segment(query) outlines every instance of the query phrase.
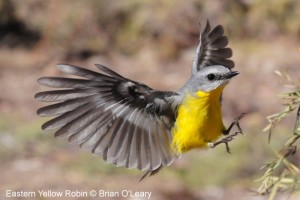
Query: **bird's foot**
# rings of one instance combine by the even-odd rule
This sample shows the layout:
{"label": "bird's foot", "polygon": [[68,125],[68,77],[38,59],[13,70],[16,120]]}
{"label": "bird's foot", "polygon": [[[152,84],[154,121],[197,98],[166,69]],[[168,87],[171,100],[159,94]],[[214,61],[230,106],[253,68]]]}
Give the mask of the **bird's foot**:
{"label": "bird's foot", "polygon": [[[214,148],[219,145],[221,144],[225,144],[226,150],[229,154],[230,152],[229,142],[233,140],[237,135],[243,134],[242,128],[240,126],[239,121],[244,117],[245,113],[243,113],[236,117],[235,119],[231,124],[228,129],[223,132],[224,135],[228,135],[220,140],[214,143],[208,143],[208,145],[210,148]],[[238,130],[234,133],[230,135],[227,134],[229,134],[234,125],[236,126]]]}

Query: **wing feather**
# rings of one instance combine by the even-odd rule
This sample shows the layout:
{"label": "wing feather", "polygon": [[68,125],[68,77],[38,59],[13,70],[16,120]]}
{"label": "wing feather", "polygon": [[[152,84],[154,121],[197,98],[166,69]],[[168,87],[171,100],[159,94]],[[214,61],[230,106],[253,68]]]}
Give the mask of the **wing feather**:
{"label": "wing feather", "polygon": [[[178,156],[171,150],[170,145],[172,138],[170,134],[170,129],[174,123],[176,108],[181,100],[180,95],[174,92],[164,92],[156,91],[146,85],[128,79],[102,65],[96,65],[104,74],[75,66],[62,64],[57,66],[59,70],[70,75],[74,75],[80,77],[80,79],[74,78],[46,77],[38,79],[39,83],[45,86],[60,89],[38,93],[34,96],[37,100],[45,102],[53,102],[55,103],[38,109],[37,114],[41,116],[54,116],[54,118],[45,123],[42,127],[45,130],[56,130],[55,137],[68,138],[68,141],[90,151],[95,154],[100,156],[106,161],[114,165],[153,171],[170,164]],[[222,52],[212,52],[216,58]]]}
{"label": "wing feather", "polygon": [[215,41],[216,40],[221,36],[224,34],[224,29],[221,25],[217,25],[209,34],[210,27],[208,31],[207,29],[207,42],[211,41]]}
{"label": "wing feather", "polygon": [[116,121],[115,121],[110,129],[106,135],[107,138],[107,142],[103,144],[100,145],[104,147],[105,147],[103,151],[103,155],[102,155],[104,160],[110,163],[113,163],[113,157],[109,157],[111,156],[107,153],[109,153],[109,149],[111,146],[114,140],[117,136],[117,134],[123,123],[123,118],[116,118]]}
{"label": "wing feather", "polygon": [[63,102],[57,103],[47,106],[41,108],[37,110],[37,114],[40,116],[45,117],[60,115],[67,112],[74,110],[82,106],[87,103],[95,101],[98,97],[94,95],[90,96],[69,100]]}
{"label": "wing feather", "polygon": [[228,40],[226,36],[222,36],[220,37],[214,41],[208,44],[208,49],[220,49],[228,45]]}
{"label": "wing feather", "polygon": [[158,149],[161,161],[161,165],[165,165],[166,161],[165,156],[166,158],[165,154],[166,154],[165,150],[166,151],[163,143],[165,143],[161,140],[162,138],[161,139],[161,134],[163,134],[163,133],[159,124],[156,127],[157,131],[156,140],[158,147]]}
{"label": "wing feather", "polygon": [[58,129],[69,123],[77,118],[83,114],[90,111],[92,108],[93,110],[94,105],[90,103],[88,103],[83,106],[79,107],[79,108],[65,113],[55,118],[50,120],[42,125],[42,129],[45,130],[49,130]]}
{"label": "wing feather", "polygon": [[95,94],[109,92],[109,89],[105,88],[101,89],[95,88],[88,88],[86,89],[79,89],[61,90],[55,90],[37,93],[35,96],[36,99],[40,101],[49,102],[64,101],[78,98],[83,97],[90,96]]}
{"label": "wing feather", "polygon": [[200,40],[193,63],[192,68],[192,74],[194,74],[198,71],[205,67],[208,67],[212,65],[212,63],[215,63],[219,65],[222,65],[230,69],[234,67],[234,63],[233,61],[228,59],[232,56],[232,51],[230,48],[226,47],[228,44],[228,38],[224,35],[224,31],[223,26],[219,25],[215,27],[211,30],[211,28],[209,23],[208,20],[204,30],[200,35],[199,41]]}
{"label": "wing feather", "polygon": [[151,120],[152,125],[149,126],[149,131],[147,132],[151,133],[147,136],[149,136],[149,143],[151,159],[151,168],[155,169],[159,168],[161,164],[161,160],[159,151],[158,144],[159,141],[156,140],[157,136],[157,124],[152,121]]}
{"label": "wing feather", "polygon": [[124,142],[124,139],[128,133],[128,130],[130,126],[130,121],[129,123],[130,116],[128,119],[127,116],[131,114],[130,112],[132,112],[132,115],[134,114],[136,110],[131,111],[133,110],[128,106],[127,106],[117,114],[123,119],[122,124],[120,124],[117,128],[117,133],[108,147],[109,147],[109,151],[108,151],[110,159],[111,159],[111,163],[117,164],[117,160],[119,156],[119,154],[122,148],[122,144],[126,144],[126,142]]}
{"label": "wing feather", "polygon": [[138,164],[137,158],[138,154],[137,149],[139,141],[139,137],[140,135],[136,133],[139,131],[140,131],[138,126],[135,126],[133,130],[132,138],[131,138],[129,150],[128,155],[128,157],[126,161],[126,167],[129,168],[137,168]]}
{"label": "wing feather", "polygon": [[81,143],[80,146],[81,147],[90,151],[96,154],[95,151],[95,150],[100,142],[100,141],[103,136],[107,131],[109,127],[112,123],[113,119],[110,112],[108,112],[104,113],[105,117],[103,119],[105,120],[100,119],[98,124],[96,128],[95,126],[95,131],[89,135],[90,136],[86,138],[86,140]]}
{"label": "wing feather", "polygon": [[118,81],[114,78],[107,76],[104,75],[87,69],[72,65],[60,64],[56,67],[61,71],[67,74],[72,75],[78,76],[89,79],[90,80],[99,81],[112,82],[116,82]]}
{"label": "wing feather", "polygon": [[83,128],[82,128],[73,134],[69,137],[68,141],[73,144],[78,144],[81,146],[88,140],[97,132],[99,128],[99,124],[104,123],[106,122],[107,118],[110,119],[109,116],[112,114],[108,112],[103,115],[101,115],[101,114],[102,113],[98,111],[96,112],[100,113],[99,115],[97,115]]}
{"label": "wing feather", "polygon": [[149,138],[149,134],[152,134],[147,131],[149,130],[148,127],[150,126],[149,121],[144,120],[143,134],[141,134],[140,154],[141,171],[142,170],[151,169],[152,165],[151,167],[152,162],[151,157]]}
{"label": "wing feather", "polygon": [[129,125],[128,121],[122,121],[122,124],[116,129],[117,133],[116,133],[114,138],[109,147],[108,152],[108,156],[110,160],[108,161],[111,163],[117,164],[117,161],[120,150],[122,146],[122,143],[127,143],[124,141],[127,134],[125,133],[128,131],[128,127]]}
{"label": "wing feather", "polygon": [[229,48],[225,48],[223,49],[214,50],[206,51],[205,53],[205,57],[204,59],[208,60],[210,57],[215,58],[221,58],[221,59],[225,57],[226,58],[230,58],[232,55],[232,50]]}
{"label": "wing feather", "polygon": [[97,81],[82,79],[67,78],[55,77],[45,77],[38,79],[38,83],[39,83],[42,85],[55,88],[73,88],[77,89],[91,87],[109,87],[113,86],[113,83],[111,82],[105,81]]}
{"label": "wing feather", "polygon": [[[100,155],[102,156],[105,149],[110,139],[111,132],[110,130],[114,123],[116,119],[113,115],[107,122],[104,127],[106,128],[104,129],[100,129],[101,131],[100,136],[101,134],[101,136],[97,142],[94,146],[91,151],[95,154]],[[106,158],[102,158],[105,160],[106,162]]]}
{"label": "wing feather", "polygon": [[154,135],[149,133],[150,130],[148,129],[150,128],[148,124],[146,125],[148,126],[144,128],[147,130],[147,134],[149,139],[149,145],[148,143],[149,148],[149,152],[151,159],[150,158],[151,162],[150,165],[152,170],[158,169],[156,168],[160,167],[161,163],[160,156],[158,153],[158,149],[155,142]]}

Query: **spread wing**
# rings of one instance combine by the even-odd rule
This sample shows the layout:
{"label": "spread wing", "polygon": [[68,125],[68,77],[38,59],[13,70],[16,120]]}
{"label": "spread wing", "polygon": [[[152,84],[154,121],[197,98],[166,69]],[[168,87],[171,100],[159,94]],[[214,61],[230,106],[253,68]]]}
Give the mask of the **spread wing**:
{"label": "spread wing", "polygon": [[232,52],[231,48],[226,47],[228,44],[228,40],[226,36],[224,34],[224,30],[222,26],[220,25],[217,26],[211,30],[211,28],[209,23],[208,20],[206,26],[204,30],[200,35],[199,41],[200,40],[199,44],[197,48],[196,55],[193,62],[192,69],[192,74],[194,74],[198,71],[205,67],[215,65],[222,65],[230,69],[234,67],[234,63],[233,61],[228,59],[232,56]]}
{"label": "spread wing", "polygon": [[118,166],[125,166],[128,168],[136,168],[143,170],[153,171],[162,167],[170,164],[177,156],[170,147],[172,137],[170,131],[175,119],[174,111],[178,94],[174,92],[164,92],[156,91],[145,85],[125,78],[106,67],[101,65],[96,65],[99,69],[107,74],[107,75],[71,65],[57,65],[58,69],[67,74],[83,77],[81,79],[75,78],[47,77],[38,79],[38,82],[43,85],[60,89],[36,93],[35,98],[40,101],[56,103],[41,108],[36,112],[41,116],[54,116],[54,118],[42,125],[42,129],[47,130],[56,130],[55,136],[60,137],[67,138],[70,143],[77,144],[89,150],[93,153],[101,156],[106,161],[114,164]]}

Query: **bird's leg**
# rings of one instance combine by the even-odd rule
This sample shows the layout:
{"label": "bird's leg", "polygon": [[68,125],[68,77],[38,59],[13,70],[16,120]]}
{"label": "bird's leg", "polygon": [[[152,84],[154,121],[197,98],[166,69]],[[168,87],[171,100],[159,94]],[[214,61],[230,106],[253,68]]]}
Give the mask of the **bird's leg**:
{"label": "bird's leg", "polygon": [[[227,130],[223,131],[223,134],[228,136],[223,138],[220,140],[214,143],[210,143],[208,144],[210,148],[214,148],[220,144],[225,144],[227,153],[230,153],[230,148],[228,143],[234,139],[237,135],[242,134],[243,134],[243,132],[240,126],[239,121],[244,117],[245,113],[243,113],[236,117],[235,119],[228,128]],[[234,133],[229,135],[230,132],[234,125],[237,127],[238,131],[237,131]]]}
{"label": "bird's leg", "polygon": [[235,124],[237,126],[239,133],[243,134],[241,133],[243,133],[241,128],[239,124],[239,121],[243,118],[246,113],[242,113],[242,115],[241,113],[238,117],[237,116],[228,128],[227,130],[223,131],[223,135],[228,135]]}

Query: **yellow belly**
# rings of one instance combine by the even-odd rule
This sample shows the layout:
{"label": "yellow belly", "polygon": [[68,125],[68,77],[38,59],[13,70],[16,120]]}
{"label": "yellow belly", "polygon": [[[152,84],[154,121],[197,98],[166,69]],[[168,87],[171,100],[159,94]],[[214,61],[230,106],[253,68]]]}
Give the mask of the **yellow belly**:
{"label": "yellow belly", "polygon": [[207,143],[215,141],[222,133],[225,129],[222,120],[220,97],[223,89],[222,87],[208,93],[200,91],[197,92],[195,96],[190,95],[186,95],[182,103],[178,109],[178,115],[174,126],[172,130],[173,138],[172,142],[172,146],[176,152],[180,153],[185,152],[191,149],[196,148],[203,148],[207,147]]}

